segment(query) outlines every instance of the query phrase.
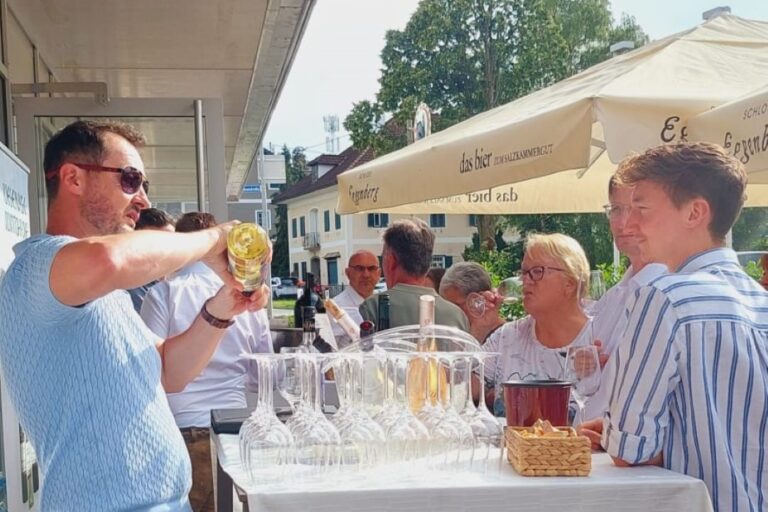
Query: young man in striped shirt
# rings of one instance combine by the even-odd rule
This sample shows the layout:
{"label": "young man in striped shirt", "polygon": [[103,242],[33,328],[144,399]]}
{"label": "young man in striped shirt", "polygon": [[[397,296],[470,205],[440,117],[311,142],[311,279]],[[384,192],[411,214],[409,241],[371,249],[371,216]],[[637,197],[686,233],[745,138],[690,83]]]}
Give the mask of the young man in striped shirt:
{"label": "young man in striped shirt", "polygon": [[626,221],[626,230],[633,233],[646,260],[663,263],[673,271],[638,289],[628,307],[629,322],[606,383],[611,386],[610,408],[601,423],[584,424],[585,430],[602,431],[602,445],[618,465],[656,464],[702,479],[707,485],[716,511],[766,510],[767,481],[765,447],[768,428],[768,293],[744,273],[733,250],[725,248],[725,237],[739,215],[745,197],[746,175],[742,165],[713,144],[697,143],[656,147],[621,163],[616,176],[622,184],[633,187],[631,210]]}

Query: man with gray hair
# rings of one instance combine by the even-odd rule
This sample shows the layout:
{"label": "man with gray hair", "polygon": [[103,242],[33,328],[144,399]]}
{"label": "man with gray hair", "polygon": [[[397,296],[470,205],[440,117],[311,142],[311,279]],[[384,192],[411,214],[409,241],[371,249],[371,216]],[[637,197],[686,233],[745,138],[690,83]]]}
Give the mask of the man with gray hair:
{"label": "man with gray hair", "polygon": [[[449,267],[442,279],[439,291],[441,297],[458,306],[465,314],[468,319],[470,328],[469,332],[483,344],[489,335],[504,324],[504,320],[499,316],[497,304],[493,297],[492,287],[490,277],[482,266],[474,262],[461,262]],[[474,307],[470,305],[474,302]]]}
{"label": "man with gray hair", "polygon": [[[434,288],[424,286],[424,279],[431,265],[434,242],[434,235],[425,222],[419,219],[401,219],[393,223],[384,233],[384,245],[382,253],[382,265],[390,299],[390,328],[419,323],[419,298],[423,295],[435,295],[435,322],[440,325],[448,325],[468,331],[468,322],[463,312],[455,305],[438,296]],[[362,319],[373,321],[378,326],[378,295],[374,295],[364,301],[360,308]]]}

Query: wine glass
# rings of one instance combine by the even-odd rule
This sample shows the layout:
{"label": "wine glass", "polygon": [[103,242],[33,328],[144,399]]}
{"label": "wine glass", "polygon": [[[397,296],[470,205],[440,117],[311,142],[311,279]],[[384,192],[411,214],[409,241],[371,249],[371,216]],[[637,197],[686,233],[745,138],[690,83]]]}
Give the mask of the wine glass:
{"label": "wine glass", "polygon": [[341,364],[336,364],[335,368],[344,369],[335,375],[344,374],[344,385],[339,395],[344,397],[341,409],[335,414],[331,421],[338,431],[341,439],[341,462],[345,465],[356,464],[361,469],[367,466],[375,466],[382,458],[382,454],[385,443],[385,434],[380,425],[370,418],[365,408],[364,401],[366,386],[366,359],[371,359],[364,353],[353,354],[349,353],[336,355],[335,359],[341,359]]}
{"label": "wine glass", "polygon": [[581,297],[580,304],[586,315],[591,315],[595,305],[600,298],[605,294],[606,288],[602,272],[598,270],[590,272],[589,285],[588,289],[582,291],[585,295]]}
{"label": "wine glass", "polygon": [[[474,459],[482,463],[490,460],[492,450],[503,447],[503,430],[500,423],[488,409],[484,396],[485,384],[485,363],[488,358],[497,357],[499,353],[485,352],[476,352],[468,355],[469,363],[465,368],[465,378],[464,383],[468,387],[466,391],[466,400],[461,415],[471,428],[475,437],[476,446]],[[472,393],[473,378],[479,383],[480,393],[479,399],[476,406]],[[473,363],[477,362],[477,368],[474,372]]]}
{"label": "wine glass", "polygon": [[578,406],[578,415],[573,424],[577,425],[584,421],[583,414],[586,401],[598,391],[601,380],[601,370],[597,346],[592,345],[583,346],[569,346],[566,357],[565,380],[572,382],[571,393]]}
{"label": "wine glass", "polygon": [[[471,387],[467,386],[471,379],[471,373],[464,370],[472,365],[466,353],[457,352],[452,353],[441,352],[438,360],[445,363],[448,377],[445,383],[446,394],[438,393],[438,400],[443,400],[443,413],[440,420],[431,431],[434,438],[441,441],[444,445],[442,457],[443,463],[449,465],[466,461],[471,465],[473,459],[475,446],[475,438],[473,430],[460,413],[466,403],[468,393],[471,398]],[[462,408],[457,410],[457,405]]]}
{"label": "wine glass", "polygon": [[302,403],[298,408],[302,413],[294,416],[286,423],[295,439],[296,462],[305,468],[304,476],[319,476],[324,471],[338,466],[340,453],[341,439],[338,430],[324,415],[322,411],[323,400],[322,396],[323,384],[323,361],[327,358],[318,353],[302,353],[294,355],[299,359],[302,379]]}
{"label": "wine glass", "polygon": [[[413,367],[413,362],[421,359],[421,354],[411,353],[393,353],[389,355],[393,363],[394,395],[397,406],[392,412],[392,416],[384,421],[386,433],[388,456],[391,462],[401,462],[412,463],[423,456],[424,451],[430,440],[429,432],[425,426],[411,411],[410,400],[414,392],[409,381],[413,380],[408,374]],[[398,380],[403,383],[402,391],[399,390]],[[409,468],[405,465],[404,471],[413,470],[413,465]]]}
{"label": "wine glass", "polygon": [[522,278],[518,275],[502,280],[497,288],[497,293],[502,296],[505,303],[513,303],[522,299],[523,295],[523,287]]}
{"label": "wine glass", "polygon": [[[496,293],[502,297],[504,303],[513,303],[518,301],[523,297],[522,286],[522,279],[518,276],[505,279],[501,281],[496,291]],[[472,292],[467,295],[466,300],[467,309],[471,315],[477,318],[481,317],[485,314],[487,306],[487,301],[481,292]]]}
{"label": "wine glass", "polygon": [[278,418],[275,413],[273,403],[273,378],[277,362],[272,354],[251,354],[251,358],[256,360],[258,369],[259,387],[258,402],[256,407],[249,417],[243,424],[240,431],[240,448],[241,460],[248,475],[253,483],[261,483],[280,480],[284,476],[286,465],[293,460],[294,439],[292,433]]}
{"label": "wine glass", "polygon": [[589,298],[595,301],[599,300],[606,292],[606,287],[602,271],[596,270],[590,272],[590,281]]}
{"label": "wine glass", "polygon": [[296,356],[299,351],[299,347],[281,347],[280,354],[284,356],[277,360],[277,370],[276,389],[288,403],[293,413],[297,413],[297,407],[301,401],[301,385],[300,362]]}

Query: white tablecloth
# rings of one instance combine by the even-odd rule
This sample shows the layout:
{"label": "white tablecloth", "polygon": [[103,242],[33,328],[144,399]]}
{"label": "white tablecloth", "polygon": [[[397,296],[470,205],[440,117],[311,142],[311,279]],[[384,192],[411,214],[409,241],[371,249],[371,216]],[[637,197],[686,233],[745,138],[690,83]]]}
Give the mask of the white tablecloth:
{"label": "white tablecloth", "polygon": [[220,435],[215,437],[219,461],[236,485],[247,493],[250,512],[269,512],[306,510],[336,512],[343,510],[379,512],[389,511],[396,512],[485,512],[515,511],[536,512],[588,512],[603,511],[652,512],[713,511],[708,492],[702,481],[657,467],[617,468],[606,454],[594,454],[592,473],[587,477],[525,477],[518,475],[510,465],[501,463],[501,469],[483,474],[471,472],[452,473],[426,470],[422,477],[415,479],[393,474],[338,473],[331,475],[321,483],[297,482],[288,473],[285,485],[253,486],[240,466],[237,435]]}

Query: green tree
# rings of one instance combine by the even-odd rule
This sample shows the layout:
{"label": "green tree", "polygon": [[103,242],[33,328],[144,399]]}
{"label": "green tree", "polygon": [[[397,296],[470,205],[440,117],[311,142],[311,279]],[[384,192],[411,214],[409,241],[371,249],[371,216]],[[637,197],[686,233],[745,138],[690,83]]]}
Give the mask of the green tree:
{"label": "green tree", "polygon": [[768,208],[745,208],[742,211],[732,230],[733,240],[733,249],[742,251],[759,250],[764,250],[768,249]]}
{"label": "green tree", "polygon": [[[273,276],[286,276],[290,274],[288,235],[288,223],[287,209],[286,205],[278,205],[275,217],[275,236],[273,240],[273,258],[271,267]],[[293,185],[299,181],[305,176],[306,162],[306,158],[303,147],[296,147],[291,150],[285,144],[281,152],[285,159],[286,175],[286,184],[281,188],[284,189]]]}
{"label": "green tree", "polygon": [[[437,115],[433,119],[432,131],[438,131],[477,114],[549,85],[608,57],[610,44],[628,38],[641,45],[648,39],[632,18],[625,16],[618,25],[614,25],[607,0],[422,0],[403,31],[388,31],[381,56],[383,67],[376,102],[362,101],[355,104],[344,124],[356,148],[373,147],[378,156],[407,145],[407,127],[419,102],[426,102]],[[480,216],[478,226],[482,247],[492,250],[498,225],[496,216]]]}
{"label": "green tree", "polygon": [[285,145],[284,145],[281,152],[285,160],[286,172],[286,186],[289,187],[299,181],[305,176],[306,164],[305,148],[298,146],[291,150]]}

